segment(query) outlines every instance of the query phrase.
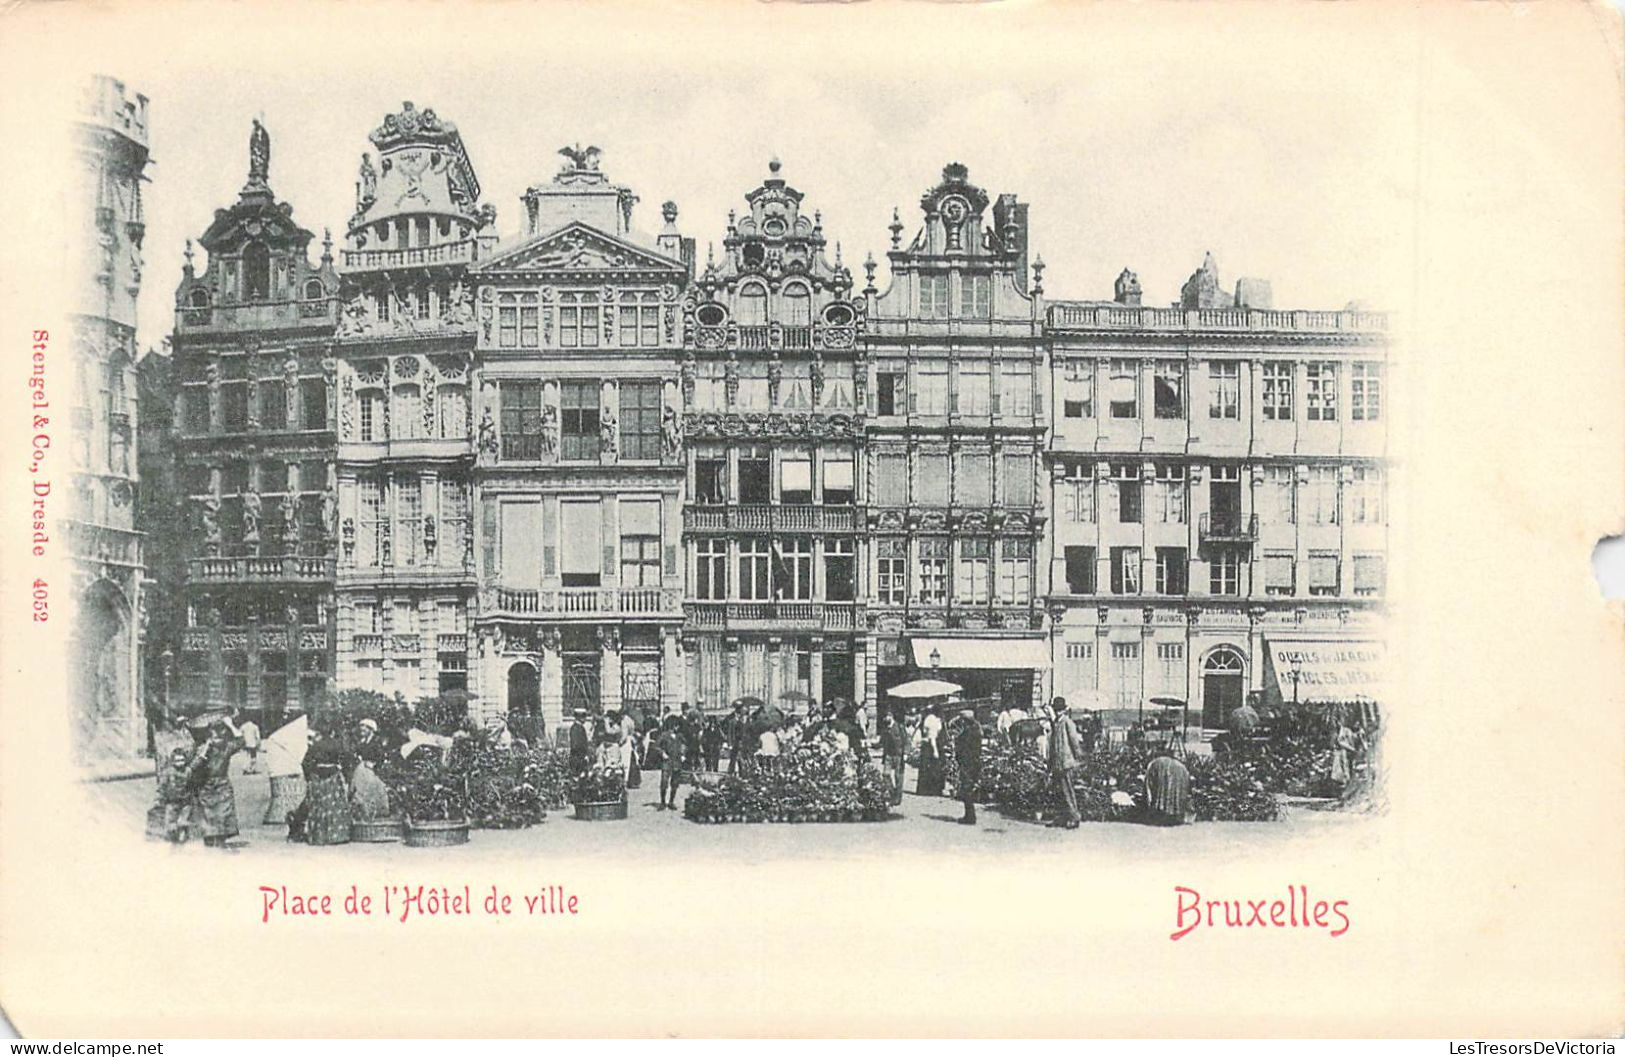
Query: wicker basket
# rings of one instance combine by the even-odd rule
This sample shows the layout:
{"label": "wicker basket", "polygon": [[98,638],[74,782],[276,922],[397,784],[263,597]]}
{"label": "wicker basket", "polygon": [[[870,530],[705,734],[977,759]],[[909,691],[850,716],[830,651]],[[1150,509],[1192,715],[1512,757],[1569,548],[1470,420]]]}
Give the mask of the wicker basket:
{"label": "wicker basket", "polygon": [[410,847],[442,847],[465,844],[469,839],[469,824],[467,820],[442,821],[419,821],[406,820],[404,844]]}
{"label": "wicker basket", "polygon": [[628,805],[625,799],[608,802],[578,802],[574,803],[575,819],[587,821],[624,820],[628,817]]}
{"label": "wicker basket", "polygon": [[269,780],[270,790],[270,797],[262,825],[285,825],[287,815],[299,806],[305,798],[306,788],[305,778],[301,774],[271,776]]}
{"label": "wicker basket", "polygon": [[370,820],[354,819],[351,825],[351,841],[356,842],[392,842],[402,840],[405,834],[405,822],[400,819],[380,819]]}

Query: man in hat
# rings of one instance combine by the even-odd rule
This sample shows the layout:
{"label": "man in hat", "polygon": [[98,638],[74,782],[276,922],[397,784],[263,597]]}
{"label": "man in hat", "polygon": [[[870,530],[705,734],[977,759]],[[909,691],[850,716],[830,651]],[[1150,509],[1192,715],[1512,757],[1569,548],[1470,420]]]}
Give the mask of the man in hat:
{"label": "man in hat", "polygon": [[1081,821],[1073,779],[1082,751],[1081,740],[1063,697],[1055,697],[1052,703],[1053,719],[1047,752],[1049,768],[1053,780],[1057,786],[1064,811],[1064,817],[1059,824],[1069,829],[1076,828]]}
{"label": "man in hat", "polygon": [[958,794],[964,806],[964,814],[959,823],[969,825],[976,825],[975,800],[981,772],[983,743],[982,732],[973,708],[965,708],[960,711],[953,743],[957,773]]}
{"label": "man in hat", "polygon": [[587,709],[578,707],[573,710],[573,723],[569,736],[569,766],[573,773],[584,773],[589,769],[592,759],[592,740],[588,728]]}
{"label": "man in hat", "polygon": [[243,750],[249,759],[243,774],[259,774],[257,763],[262,739],[261,730],[250,714],[239,713],[238,731],[243,743]]}

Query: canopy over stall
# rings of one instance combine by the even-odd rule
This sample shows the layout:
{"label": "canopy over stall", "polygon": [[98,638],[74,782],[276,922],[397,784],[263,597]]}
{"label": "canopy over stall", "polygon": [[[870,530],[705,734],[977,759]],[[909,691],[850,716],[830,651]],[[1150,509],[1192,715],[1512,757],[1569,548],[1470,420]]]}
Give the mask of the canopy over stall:
{"label": "canopy over stall", "polygon": [[1385,683],[1386,656],[1384,643],[1376,641],[1320,641],[1293,639],[1269,639],[1268,644],[1268,669],[1274,679],[1271,688],[1283,703],[1322,704],[1338,702],[1369,701],[1387,702]]}
{"label": "canopy over stall", "polygon": [[1050,650],[1048,641],[1042,637],[1019,638],[979,638],[957,637],[931,638],[917,637],[910,640],[915,666],[922,670],[943,669],[1022,669],[1044,670],[1050,667]]}

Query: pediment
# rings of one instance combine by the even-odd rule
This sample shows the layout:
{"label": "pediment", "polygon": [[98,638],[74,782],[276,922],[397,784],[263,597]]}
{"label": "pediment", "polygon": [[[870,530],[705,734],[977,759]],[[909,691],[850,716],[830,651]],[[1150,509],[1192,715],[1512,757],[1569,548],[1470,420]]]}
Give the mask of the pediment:
{"label": "pediment", "polygon": [[291,220],[291,206],[283,203],[241,201],[229,209],[217,210],[213,223],[198,241],[210,252],[235,250],[250,241],[261,241],[276,249],[304,247],[314,236]]}
{"label": "pediment", "polygon": [[606,234],[584,224],[576,223],[518,245],[476,266],[474,271],[481,274],[502,273],[559,273],[589,275],[661,272],[683,274],[683,265],[654,251]]}

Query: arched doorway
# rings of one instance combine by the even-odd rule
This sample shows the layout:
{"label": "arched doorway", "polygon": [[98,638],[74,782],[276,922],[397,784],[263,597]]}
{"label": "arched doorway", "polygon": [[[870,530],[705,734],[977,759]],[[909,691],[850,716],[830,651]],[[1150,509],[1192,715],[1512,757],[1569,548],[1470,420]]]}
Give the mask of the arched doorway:
{"label": "arched doorway", "polygon": [[131,701],[128,607],[119,588],[104,579],[92,585],[80,598],[70,650],[70,674],[74,707],[75,750],[80,760],[119,753],[120,740],[127,736]]}
{"label": "arched doorway", "polygon": [[1212,729],[1222,728],[1231,711],[1242,703],[1245,689],[1245,662],[1240,653],[1232,647],[1222,646],[1210,652],[1203,662],[1202,685],[1203,726]]}
{"label": "arched doorway", "polygon": [[524,720],[540,714],[539,674],[530,662],[520,661],[511,665],[507,674],[507,712],[510,720]]}

